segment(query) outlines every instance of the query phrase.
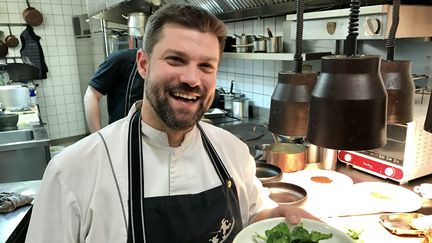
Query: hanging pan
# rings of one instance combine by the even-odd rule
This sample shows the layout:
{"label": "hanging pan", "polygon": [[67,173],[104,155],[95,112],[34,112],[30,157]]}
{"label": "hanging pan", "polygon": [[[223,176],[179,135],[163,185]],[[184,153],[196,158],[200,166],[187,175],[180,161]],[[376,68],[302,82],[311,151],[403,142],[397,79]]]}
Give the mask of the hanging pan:
{"label": "hanging pan", "polygon": [[6,36],[5,41],[8,47],[13,48],[18,46],[19,42],[18,38],[12,34],[10,25],[8,25],[10,35]]}
{"label": "hanging pan", "polygon": [[41,13],[36,9],[35,8],[30,6],[30,4],[28,0],[26,0],[27,5],[28,7],[23,11],[22,15],[26,23],[32,26],[37,26],[41,25],[43,21],[43,17]]}
{"label": "hanging pan", "polygon": [[8,52],[8,47],[6,43],[4,43],[1,39],[0,42],[0,58],[5,58],[7,56]]}

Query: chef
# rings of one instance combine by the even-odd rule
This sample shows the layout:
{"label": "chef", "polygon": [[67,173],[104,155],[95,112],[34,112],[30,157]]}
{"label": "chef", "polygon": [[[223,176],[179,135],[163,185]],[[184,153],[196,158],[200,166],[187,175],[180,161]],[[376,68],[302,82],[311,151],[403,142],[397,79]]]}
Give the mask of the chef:
{"label": "chef", "polygon": [[109,124],[126,116],[134,102],[142,99],[144,82],[143,78],[138,74],[136,60],[137,47],[130,49],[126,49],[113,52],[100,66],[90,81],[84,96],[84,107],[87,125],[91,133],[98,131],[101,127],[100,101],[103,96],[107,95],[108,120]]}
{"label": "chef", "polygon": [[217,70],[224,44],[226,29],[223,23],[205,10],[190,5],[170,4],[161,8],[150,17],[147,23],[143,49],[137,52],[138,72],[146,80],[143,101],[135,103],[126,118],[119,120],[65,149],[50,162],[45,173],[40,190],[35,202],[26,242],[158,242],[231,242],[239,231],[246,225],[265,218],[283,216],[292,223],[298,223],[300,217],[313,217],[303,210],[289,206],[279,206],[270,199],[255,175],[255,163],[246,145],[227,131],[200,121],[204,113],[210,106],[214,96]]}

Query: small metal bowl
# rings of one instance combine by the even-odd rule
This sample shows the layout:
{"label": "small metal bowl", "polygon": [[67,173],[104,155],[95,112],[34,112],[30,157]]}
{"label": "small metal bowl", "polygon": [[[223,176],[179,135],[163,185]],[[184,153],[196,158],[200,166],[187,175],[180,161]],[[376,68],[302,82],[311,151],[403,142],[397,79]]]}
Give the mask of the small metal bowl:
{"label": "small metal bowl", "polygon": [[279,181],[283,178],[283,174],[280,168],[274,165],[259,162],[257,163],[256,164],[256,175],[257,177],[262,183],[267,182],[275,181]]}
{"label": "small metal bowl", "polygon": [[263,186],[269,189],[270,193],[270,195],[269,195],[271,199],[279,204],[286,204],[290,205],[299,204],[304,201],[307,197],[307,193],[305,189],[297,185],[289,183],[281,182],[265,182],[267,183],[263,183]]}

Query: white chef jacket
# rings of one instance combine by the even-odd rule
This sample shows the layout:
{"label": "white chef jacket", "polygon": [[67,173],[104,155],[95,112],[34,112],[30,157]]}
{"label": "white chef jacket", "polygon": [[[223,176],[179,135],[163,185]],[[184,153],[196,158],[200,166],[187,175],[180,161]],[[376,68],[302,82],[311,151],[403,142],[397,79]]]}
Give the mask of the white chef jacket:
{"label": "white chef jacket", "polygon": [[[133,111],[140,108],[138,101],[131,109],[128,116],[100,130],[106,142],[112,164],[110,163],[103,141],[97,133],[92,134],[65,149],[51,160],[44,174],[40,189],[35,201],[26,240],[31,243],[106,242],[127,242],[128,202],[128,128]],[[145,197],[199,193],[220,185],[220,180],[203,146],[199,130],[195,127],[188,133],[180,146],[175,148],[169,147],[166,133],[157,130],[142,122]],[[243,225],[249,224],[256,214],[264,209],[278,206],[270,198],[255,175],[255,162],[247,146],[232,134],[222,129],[200,121],[205,132],[234,181],[237,189]]]}

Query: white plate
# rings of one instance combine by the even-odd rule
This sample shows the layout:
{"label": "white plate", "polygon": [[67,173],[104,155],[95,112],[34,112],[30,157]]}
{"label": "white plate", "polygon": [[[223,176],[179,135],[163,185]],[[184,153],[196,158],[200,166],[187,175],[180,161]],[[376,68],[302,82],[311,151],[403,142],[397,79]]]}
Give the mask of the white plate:
{"label": "white plate", "polygon": [[[354,184],[351,178],[341,173],[335,171],[325,170],[317,170],[304,170],[289,174],[286,175],[286,179],[290,182],[305,187],[306,190],[312,190],[317,189],[321,190],[327,188],[333,190],[339,188],[345,188],[350,187]],[[328,183],[323,183],[314,181],[312,177],[323,177],[327,178],[332,181]]]}
{"label": "white plate", "polygon": [[353,188],[353,192],[354,192],[359,204],[365,204],[365,206],[371,206],[376,209],[380,212],[411,212],[417,210],[422,207],[422,198],[412,191],[401,186],[391,184],[387,183],[377,182],[364,182],[360,183],[354,184]]}
{"label": "white plate", "polygon": [[[257,233],[261,235],[265,235],[265,231],[272,228],[281,222],[285,222],[285,218],[281,217],[277,218],[273,218],[259,221],[248,226],[241,231],[235,238],[233,243],[252,243],[257,242],[262,243],[265,242],[261,240],[255,241],[254,237]],[[350,243],[354,242],[351,238],[344,233],[332,227],[321,222],[308,219],[302,219],[301,222],[303,222],[303,227],[309,231],[313,230],[318,231],[324,233],[332,233],[333,237],[329,239],[319,241],[319,243]],[[294,227],[293,225],[287,224],[290,229]]]}

